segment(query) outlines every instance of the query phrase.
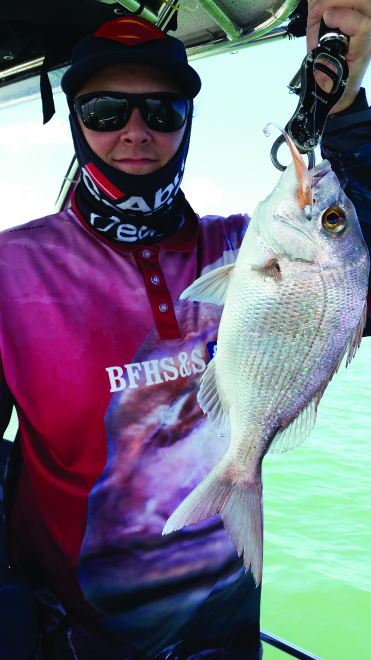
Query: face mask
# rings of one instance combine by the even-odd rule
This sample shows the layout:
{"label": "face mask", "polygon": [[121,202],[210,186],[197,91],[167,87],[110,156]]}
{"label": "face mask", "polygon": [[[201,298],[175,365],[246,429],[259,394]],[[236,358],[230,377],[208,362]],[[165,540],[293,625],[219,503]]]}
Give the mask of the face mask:
{"label": "face mask", "polygon": [[81,181],[77,189],[77,202],[84,218],[97,233],[109,238],[128,244],[140,243],[150,244],[173,235],[183,224],[183,214],[186,203],[184,195],[180,188],[188,152],[191,129],[191,118],[188,119],[182,142],[177,152],[168,163],[151,174],[141,175],[127,174],[105,163],[94,153],[85,140],[75,112],[71,111],[70,122],[75,151],[81,172]]}

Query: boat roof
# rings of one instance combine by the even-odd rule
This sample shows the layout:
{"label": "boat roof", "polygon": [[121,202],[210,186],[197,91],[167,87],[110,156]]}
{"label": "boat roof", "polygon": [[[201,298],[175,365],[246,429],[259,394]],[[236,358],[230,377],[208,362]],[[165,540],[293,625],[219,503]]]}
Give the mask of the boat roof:
{"label": "boat roof", "polygon": [[181,39],[185,43],[189,60],[224,52],[232,52],[251,45],[276,39],[288,34],[288,29],[282,25],[289,20],[289,33],[294,36],[302,36],[305,32],[305,23],[307,12],[307,0],[224,0],[132,0],[32,0],[0,0],[0,108],[40,97],[40,70],[45,58],[53,91],[60,91],[60,80],[70,62],[73,49],[79,40],[96,29],[105,22],[132,12],[152,22],[165,31]]}

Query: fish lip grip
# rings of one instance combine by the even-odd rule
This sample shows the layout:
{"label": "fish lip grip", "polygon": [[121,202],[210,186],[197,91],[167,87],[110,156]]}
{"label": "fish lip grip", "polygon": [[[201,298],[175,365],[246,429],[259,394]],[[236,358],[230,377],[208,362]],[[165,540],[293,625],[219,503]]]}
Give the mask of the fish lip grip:
{"label": "fish lip grip", "polygon": [[[327,116],[343,96],[349,77],[349,68],[345,56],[348,49],[349,37],[337,29],[328,28],[322,18],[319,34],[319,43],[303,60],[300,71],[300,98],[295,112],[287,124],[285,128],[300,152],[308,154],[309,170],[314,166],[314,150],[321,141]],[[324,73],[334,82],[330,92],[326,92],[316,84],[315,71],[320,71]],[[281,135],[273,145],[271,151],[271,159],[276,168],[283,171],[287,168],[278,162],[278,149],[285,140]],[[333,69],[326,65],[331,65]]]}

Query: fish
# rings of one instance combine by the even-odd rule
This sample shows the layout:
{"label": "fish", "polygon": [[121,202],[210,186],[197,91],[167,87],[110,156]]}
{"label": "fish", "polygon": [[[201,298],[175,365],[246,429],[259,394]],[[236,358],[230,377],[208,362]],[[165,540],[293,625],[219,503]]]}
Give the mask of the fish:
{"label": "fish", "polygon": [[262,549],[263,539],[261,471],[265,454],[290,450],[302,443],[314,427],[318,405],[329,383],[347,354],[347,367],[359,347],[367,313],[366,301],[370,260],[353,205],[342,190],[329,162],[324,160],[310,172],[289,136],[281,128],[294,158],[270,194],[255,209],[235,263],[214,270],[199,278],[181,294],[181,299],[224,305],[218,332],[217,351],[203,375],[198,395],[199,404],[218,433],[222,435],[230,423],[230,444],[224,456],[169,517],[163,530],[167,534],[219,514],[226,530],[243,560],[246,570],[250,569],[257,586],[262,579]]}

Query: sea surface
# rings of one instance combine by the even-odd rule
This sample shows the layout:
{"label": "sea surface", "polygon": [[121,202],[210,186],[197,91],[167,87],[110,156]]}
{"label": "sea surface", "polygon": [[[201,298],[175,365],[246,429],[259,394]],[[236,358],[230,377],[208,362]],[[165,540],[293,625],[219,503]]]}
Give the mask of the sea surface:
{"label": "sea surface", "polygon": [[[329,385],[319,406],[316,427],[302,445],[284,454],[268,455],[263,462],[264,508],[264,552],[261,627],[327,660],[371,660],[371,338],[364,338],[357,354],[346,370],[344,364]],[[288,655],[264,643],[264,660],[285,660]]]}
{"label": "sea surface", "polygon": [[[301,446],[284,454],[267,455],[263,464],[264,502],[264,555],[261,627],[327,660],[371,660],[371,338],[366,338],[347,370],[343,365],[328,387],[318,409],[318,418],[313,432]],[[264,660],[286,660],[288,655],[264,643]],[[18,424],[15,414],[4,437],[13,439]]]}

